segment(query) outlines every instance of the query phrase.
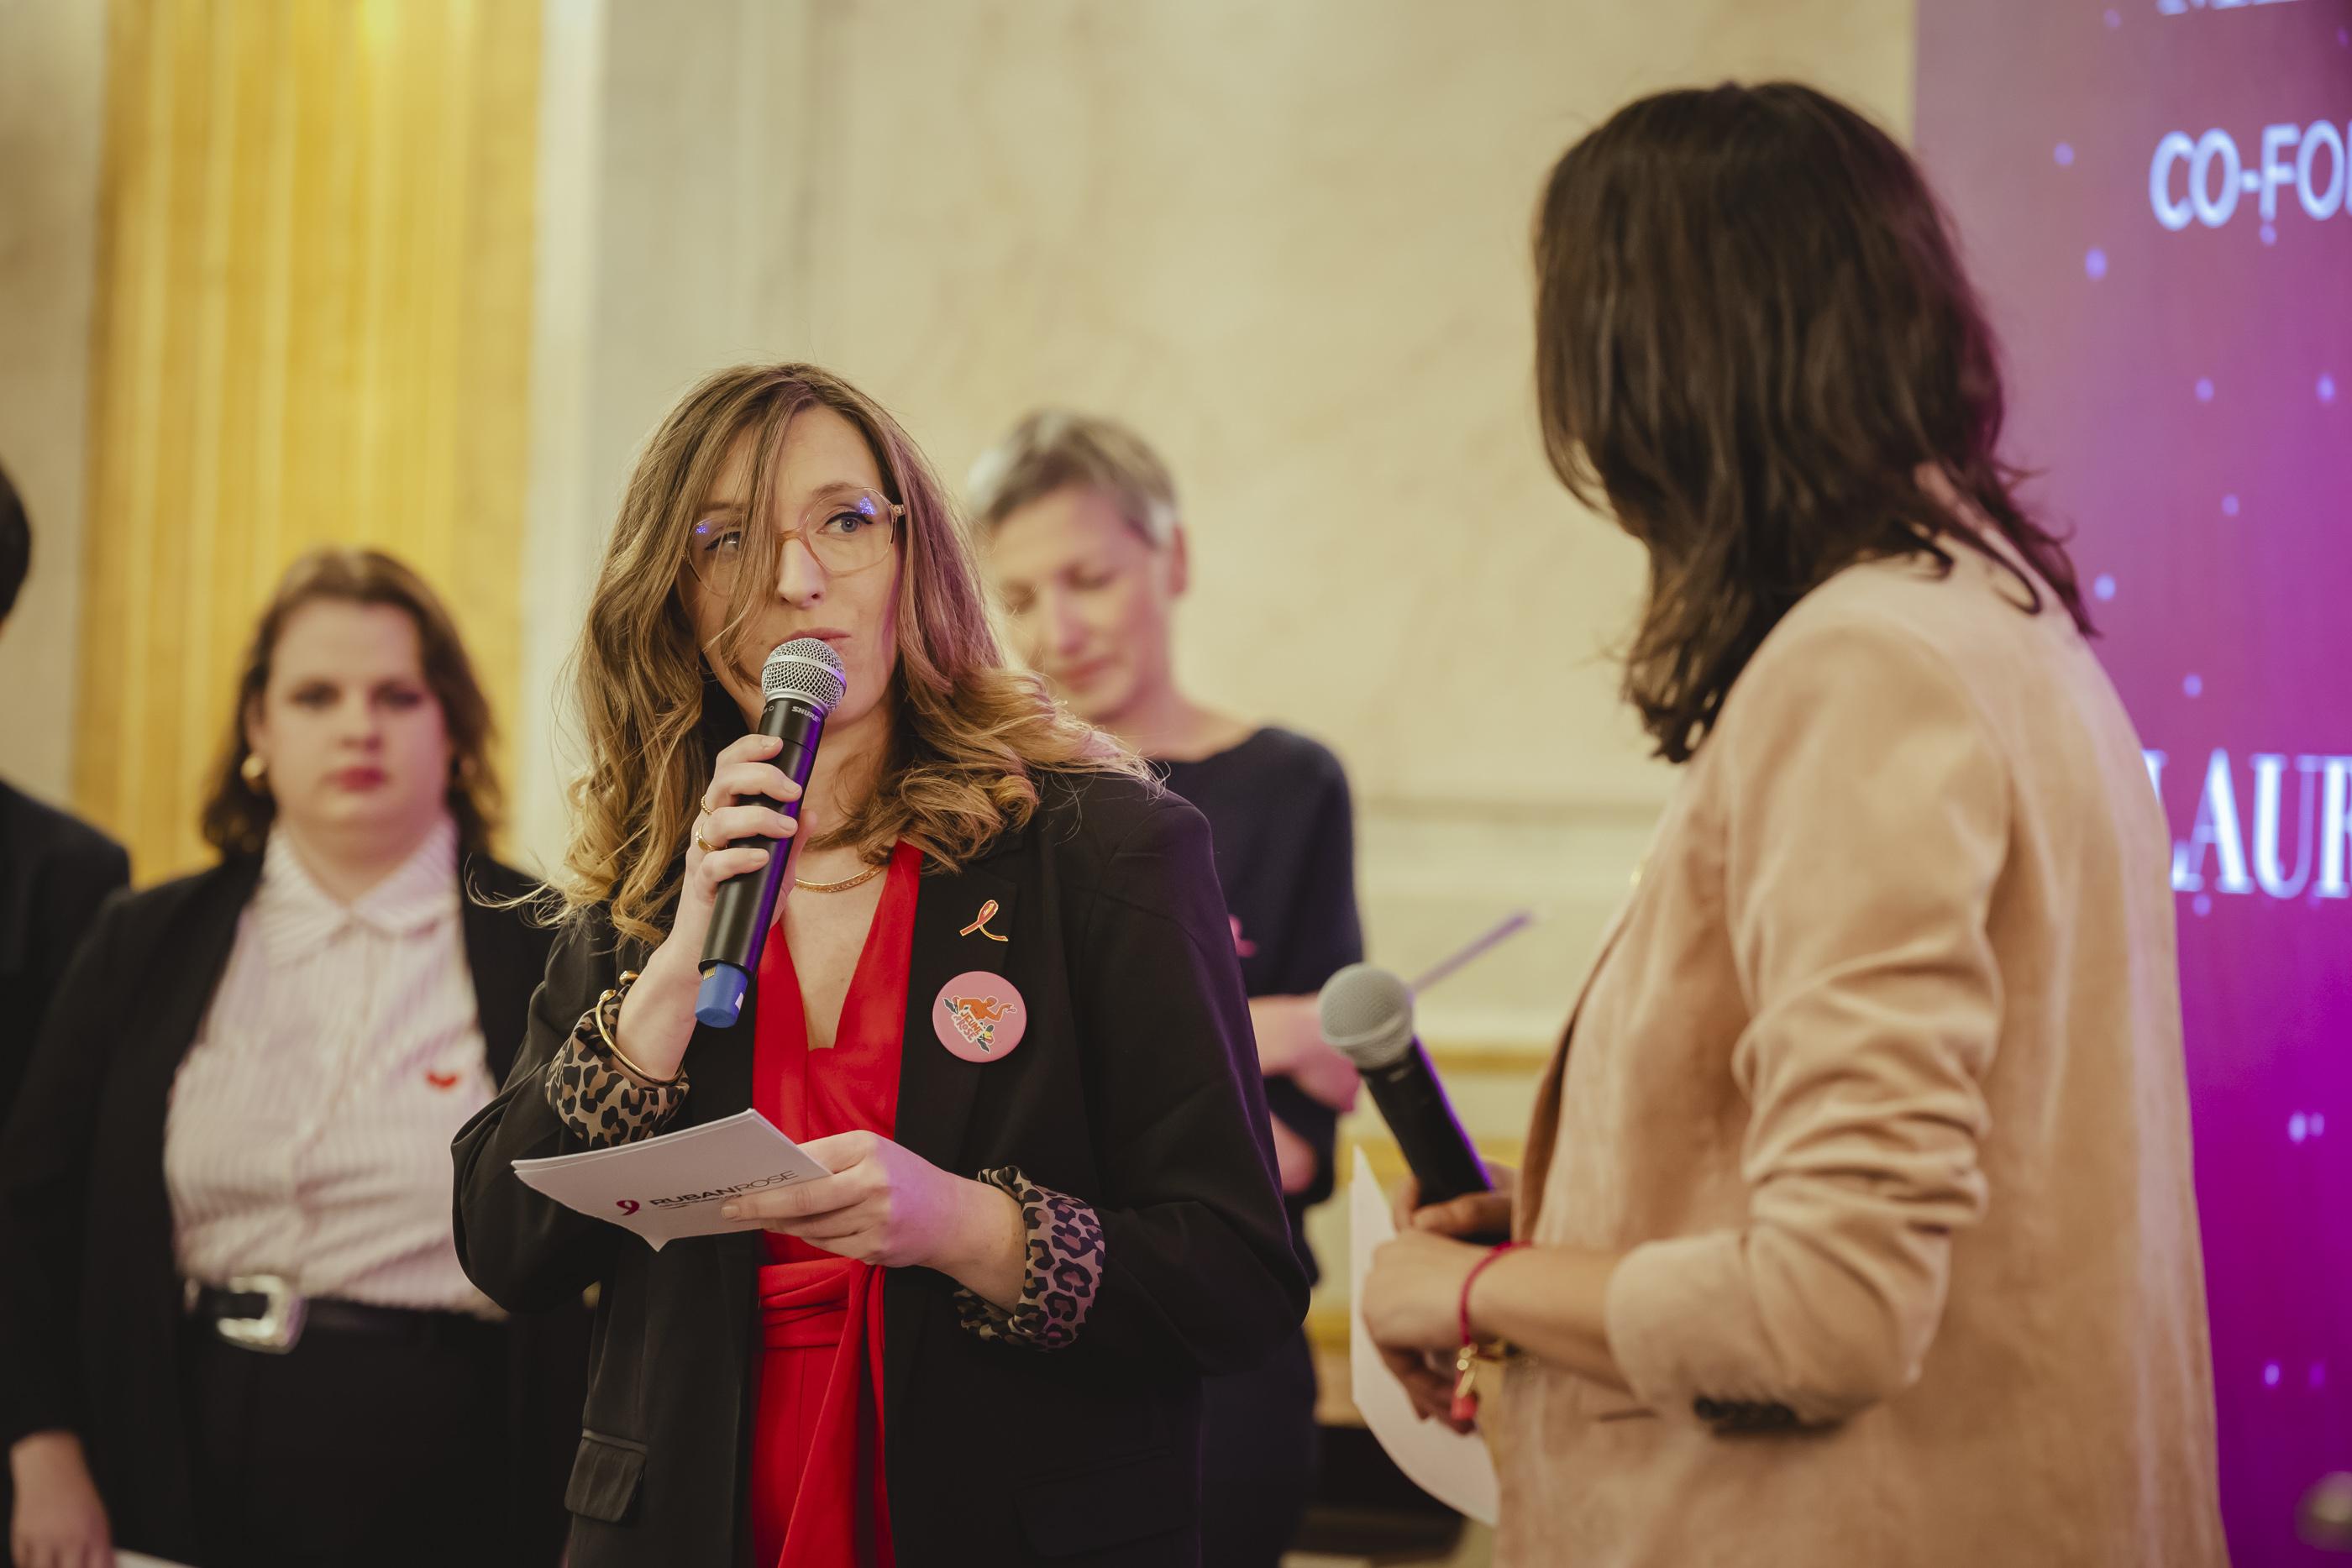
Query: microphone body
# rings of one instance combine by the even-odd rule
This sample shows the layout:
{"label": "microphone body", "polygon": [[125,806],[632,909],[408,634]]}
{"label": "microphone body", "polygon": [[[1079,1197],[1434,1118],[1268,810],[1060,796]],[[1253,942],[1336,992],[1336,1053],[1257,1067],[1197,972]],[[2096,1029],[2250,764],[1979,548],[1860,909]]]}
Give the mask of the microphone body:
{"label": "microphone body", "polygon": [[[1324,987],[1318,1007],[1325,1041],[1354,1063],[1415,1177],[1423,1206],[1492,1190],[1492,1184],[1413,1030],[1412,994],[1395,975],[1367,963],[1339,970]],[[1482,1245],[1496,1245],[1507,1236],[1484,1232],[1465,1239]]]}
{"label": "microphone body", "polygon": [[[694,1011],[698,1021],[710,1027],[730,1028],[737,1021],[751,975],[756,973],[782,884],[791,842],[761,840],[772,852],[765,867],[729,878],[719,889],[699,965],[703,977]],[[805,788],[828,716],[845,687],[838,657],[819,639],[796,639],[774,649],[763,669],[763,690],[768,699],[757,731],[784,743],[772,761],[798,787]],[[766,796],[736,797],[733,802],[766,801],[797,822],[800,800],[774,803]]]}
{"label": "microphone body", "polygon": [[1440,1203],[1463,1196],[1493,1190],[1491,1181],[1453,1109],[1417,1036],[1404,1055],[1384,1067],[1359,1068],[1360,1074],[1416,1178],[1423,1205]]}

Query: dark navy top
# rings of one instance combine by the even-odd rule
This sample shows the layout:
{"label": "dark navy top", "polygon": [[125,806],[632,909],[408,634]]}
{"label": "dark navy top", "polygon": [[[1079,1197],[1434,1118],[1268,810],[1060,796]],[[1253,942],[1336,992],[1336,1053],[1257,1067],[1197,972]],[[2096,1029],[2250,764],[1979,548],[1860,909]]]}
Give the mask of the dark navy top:
{"label": "dark navy top", "polygon": [[[1362,960],[1363,946],[1355,896],[1351,801],[1339,759],[1318,741],[1269,726],[1226,750],[1197,761],[1154,760],[1151,765],[1169,788],[1202,812],[1211,826],[1216,868],[1232,920],[1245,989],[1249,996],[1314,995],[1338,968]],[[1307,1190],[1286,1196],[1295,1246],[1312,1280],[1319,1276],[1301,1227],[1306,1209],[1331,1196],[1337,1113],[1311,1098],[1285,1075],[1265,1081],[1270,1111],[1318,1151],[1318,1173]]]}

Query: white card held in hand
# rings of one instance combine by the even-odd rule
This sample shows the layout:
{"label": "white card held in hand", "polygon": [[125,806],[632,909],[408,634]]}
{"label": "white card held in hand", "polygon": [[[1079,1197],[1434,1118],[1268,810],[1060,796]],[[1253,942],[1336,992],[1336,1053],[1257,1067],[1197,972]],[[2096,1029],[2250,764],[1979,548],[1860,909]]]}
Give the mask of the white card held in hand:
{"label": "white card held in hand", "polygon": [[1370,1335],[1362,1313],[1363,1281],[1375,1250],[1396,1235],[1388,1202],[1360,1147],[1357,1149],[1349,1194],[1351,1229],[1349,1242],[1351,1393],[1365,1423],[1407,1479],[1454,1510],[1491,1526],[1498,1514],[1498,1483],[1490,1453],[1481,1435],[1460,1435],[1440,1422],[1421,1418],[1404,1388],[1383,1362]]}
{"label": "white card held in hand", "polygon": [[517,1175],[525,1184],[575,1210],[635,1231],[656,1250],[675,1239],[759,1228],[759,1219],[722,1220],[719,1207],[732,1197],[832,1174],[753,1109],[725,1119],[634,1143],[555,1157],[512,1161]]}

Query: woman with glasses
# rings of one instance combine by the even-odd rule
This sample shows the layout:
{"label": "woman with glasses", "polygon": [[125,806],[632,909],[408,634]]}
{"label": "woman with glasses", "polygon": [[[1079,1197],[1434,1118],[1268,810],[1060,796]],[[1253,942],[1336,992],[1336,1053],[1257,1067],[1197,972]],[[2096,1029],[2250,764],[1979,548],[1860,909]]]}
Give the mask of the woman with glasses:
{"label": "woman with glasses", "polygon": [[[1351,803],[1339,759],[1313,740],[1276,726],[1255,726],[1192,702],[1175,681],[1172,639],[1174,604],[1186,587],[1189,546],[1169,471],[1143,439],[1113,421],[1046,410],[1025,418],[974,465],[971,505],[1018,650],[1082,718],[1103,727],[1149,760],[1166,785],[1207,816],[1265,1082],[1295,1248],[1312,1281],[1318,1270],[1303,1228],[1307,1209],[1330,1197],[1337,1117],[1354,1104],[1356,1071],[1321,1040],[1314,996],[1335,971],[1363,957],[1354,891]],[[1229,1568],[1273,1568],[1294,1538],[1315,1487],[1319,1448],[1313,1357],[1303,1329],[1261,1368],[1211,1381],[1205,1394],[1203,1561]]]}
{"label": "woman with glasses", "polygon": [[63,977],[0,1150],[0,1411],[16,1490],[11,1539],[19,1568],[110,1564],[112,1545],[196,1565],[553,1564],[562,1554],[563,1467],[577,1446],[588,1322],[578,1294],[546,1299],[543,1314],[509,1319],[465,1277],[453,1243],[447,1144],[512,1063],[551,936],[520,905],[537,885],[490,856],[500,797],[489,760],[490,714],[449,613],[413,570],[373,550],[322,549],[294,563],[257,622],[202,818],[219,865],[108,903]]}
{"label": "woman with glasses", "polygon": [[[1255,1364],[1297,1327],[1307,1289],[1290,1246],[1243,994],[1202,818],[1003,660],[988,627],[963,531],[921,455],[887,413],[813,366],[724,371],[691,392],[656,434],[626,492],[576,661],[589,757],[565,862],[570,902],[516,1078],[457,1141],[461,1252],[475,1281],[517,1310],[600,1287],[585,1433],[571,1485],[572,1563],[597,1564],[1185,1563],[1197,1560],[1201,1377]],[[607,1146],[750,1110],[803,1144],[834,1175],[730,1204],[747,1230],[648,1247],[629,1231],[560,1207],[518,1182],[509,1162]],[[698,962],[720,882],[758,871],[779,852],[793,881],[736,1023],[697,1024]],[[808,636],[831,645],[847,678],[803,790],[771,764],[779,743],[756,735],[761,662],[775,645]]]}
{"label": "woman with glasses", "polygon": [[[1633,103],[1566,152],[1549,176],[1536,226],[1538,408],[1555,471],[1646,548],[1651,586],[1624,681],[1660,753],[1684,772],[1643,869],[1591,970],[1535,1109],[1526,1171],[1494,1193],[1427,1208],[1373,1259],[1361,1302],[1371,1334],[1427,1414],[1461,1420],[1458,1366],[1486,1394],[1501,1486],[1496,1562],[1507,1565],[1861,1564],[2218,1568],[2229,1560],[2217,1508],[2212,1395],[2174,956],[2168,834],[2131,724],[2093,652],[2068,553],[2022,507],[1998,450],[2003,395],[1991,334],[1932,191],[1902,148],[1857,112],[1810,89],[1785,83],[1668,93]],[[1507,1251],[1452,1239],[1509,1227]]]}

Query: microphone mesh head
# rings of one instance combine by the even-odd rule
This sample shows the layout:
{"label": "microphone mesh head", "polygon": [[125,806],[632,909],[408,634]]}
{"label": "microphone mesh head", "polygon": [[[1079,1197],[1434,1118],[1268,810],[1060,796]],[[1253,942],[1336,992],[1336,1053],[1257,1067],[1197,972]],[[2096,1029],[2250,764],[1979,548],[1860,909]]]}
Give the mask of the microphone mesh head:
{"label": "microphone mesh head", "polygon": [[799,695],[829,715],[845,695],[845,673],[839,656],[827,643],[817,638],[799,638],[782,643],[772,650],[762,666],[763,700],[772,702],[785,695]]}
{"label": "microphone mesh head", "polygon": [[1322,988],[1318,1007],[1323,1040],[1361,1070],[1378,1070],[1398,1061],[1411,1050],[1413,1039],[1413,1005],[1412,992],[1395,974],[1372,965],[1359,963],[1339,970]]}

